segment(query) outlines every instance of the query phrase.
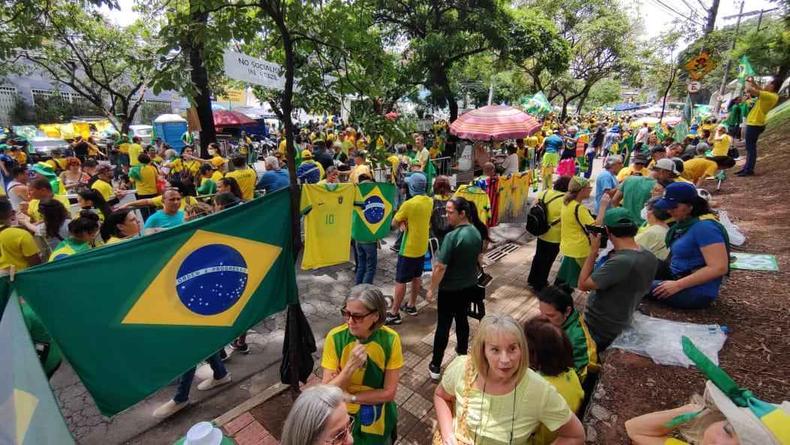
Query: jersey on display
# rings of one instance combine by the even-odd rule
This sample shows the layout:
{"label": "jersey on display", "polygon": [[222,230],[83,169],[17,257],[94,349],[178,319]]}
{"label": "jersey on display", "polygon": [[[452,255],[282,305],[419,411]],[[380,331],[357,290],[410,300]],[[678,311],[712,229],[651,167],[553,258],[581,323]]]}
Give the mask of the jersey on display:
{"label": "jersey on display", "polygon": [[353,240],[364,242],[374,242],[386,236],[390,231],[394,208],[393,204],[396,191],[394,184],[369,182],[360,184],[356,188],[356,194],[351,233]]}
{"label": "jersey on display", "polygon": [[338,264],[349,261],[350,254],[351,224],[356,189],[353,184],[307,184],[302,186],[300,209],[305,218],[305,249],[301,269],[306,270]]}

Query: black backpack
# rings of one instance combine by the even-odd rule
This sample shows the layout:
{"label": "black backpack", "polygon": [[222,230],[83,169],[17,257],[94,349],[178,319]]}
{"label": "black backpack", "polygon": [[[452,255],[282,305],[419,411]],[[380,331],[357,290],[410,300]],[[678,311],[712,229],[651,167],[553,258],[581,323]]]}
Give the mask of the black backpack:
{"label": "black backpack", "polygon": [[563,194],[558,195],[546,202],[544,200],[546,193],[544,193],[542,198],[538,199],[535,205],[532,206],[528,212],[527,216],[526,229],[529,233],[535,236],[539,236],[544,234],[561,220],[558,217],[555,221],[549,222],[548,219],[548,205],[555,200],[564,196]]}

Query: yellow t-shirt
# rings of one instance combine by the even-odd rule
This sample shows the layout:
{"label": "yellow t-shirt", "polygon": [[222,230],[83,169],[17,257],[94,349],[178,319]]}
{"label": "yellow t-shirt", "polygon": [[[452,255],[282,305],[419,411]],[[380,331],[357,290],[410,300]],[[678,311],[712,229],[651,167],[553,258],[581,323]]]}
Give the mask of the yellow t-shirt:
{"label": "yellow t-shirt", "polygon": [[534,135],[526,138],[525,139],[525,145],[530,148],[536,148],[539,144],[539,140],[538,136]]}
{"label": "yellow t-shirt", "polygon": [[98,178],[93,184],[91,188],[99,192],[106,201],[110,200],[113,194],[113,190],[112,186],[108,183]]}
{"label": "yellow t-shirt", "polygon": [[[590,251],[590,247],[589,238],[582,226],[591,225],[596,222],[588,209],[575,200],[571,200],[568,204],[563,206],[561,213],[561,230],[560,251],[563,255],[574,258],[586,258]],[[576,216],[578,213],[578,222]]]}
{"label": "yellow t-shirt", "polygon": [[128,145],[128,151],[130,166],[136,166],[139,162],[138,157],[143,151],[142,145],[133,143]]}
{"label": "yellow t-shirt", "polygon": [[350,175],[350,182],[354,184],[358,184],[360,175],[365,174],[372,178],[372,174],[369,166],[365,164],[360,164],[362,165],[357,165],[352,168]]}
{"label": "yellow t-shirt", "polygon": [[460,185],[453,196],[454,197],[462,197],[469,201],[474,203],[477,209],[479,219],[483,222],[486,223],[490,217],[491,208],[490,199],[487,193],[478,186]]}
{"label": "yellow t-shirt", "polygon": [[766,126],[766,121],[767,113],[777,104],[779,96],[775,93],[766,91],[760,91],[757,101],[747,116],[746,123],[747,125],[758,126]]}
{"label": "yellow t-shirt", "polygon": [[0,232],[0,269],[6,269],[12,266],[18,271],[29,267],[26,258],[38,254],[40,250],[33,237],[29,232],[23,229],[15,227],[8,227]]}
{"label": "yellow t-shirt", "polygon": [[719,156],[727,156],[728,154],[732,139],[730,135],[724,134],[719,138],[715,138],[713,145],[712,154],[714,157]]}
{"label": "yellow t-shirt", "polygon": [[684,169],[682,176],[695,184],[700,178],[714,176],[718,168],[716,162],[705,158],[694,158],[684,162]]}
{"label": "yellow t-shirt", "polygon": [[[455,396],[454,428],[458,443],[474,443],[478,445],[497,445],[510,443],[517,444],[527,443],[527,439],[542,423],[551,431],[556,431],[570,420],[573,414],[565,401],[555,388],[535,371],[527,369],[520,382],[516,385],[515,392],[501,395],[484,394],[475,387],[465,390],[464,374],[468,356],[457,356],[446,369],[440,384],[445,392]],[[465,431],[457,427],[458,415],[462,410],[466,412],[466,426]],[[472,437],[464,437],[467,433]],[[464,396],[468,390],[468,397]]]}
{"label": "yellow t-shirt", "polygon": [[215,155],[210,161],[211,165],[218,170],[223,168],[223,166],[227,163],[227,159],[224,158],[218,155]]}
{"label": "yellow t-shirt", "polygon": [[113,236],[112,236],[106,241],[105,245],[108,245],[118,243],[124,241],[125,239],[120,238]]}
{"label": "yellow t-shirt", "polygon": [[132,144],[127,143],[123,143],[118,145],[118,149],[120,153],[124,154],[128,154],[129,152],[129,146]]}
{"label": "yellow t-shirt", "polygon": [[214,171],[210,179],[216,183],[221,179],[224,177],[223,173],[219,171]]}
{"label": "yellow t-shirt", "polygon": [[141,179],[137,180],[130,178],[135,183],[135,187],[138,195],[153,195],[158,193],[157,186],[157,179],[158,173],[157,168],[149,164],[140,168],[139,172]]}
{"label": "yellow t-shirt", "polygon": [[393,218],[397,222],[407,222],[407,228],[404,234],[399,253],[402,257],[417,258],[422,257],[426,254],[428,247],[430,220],[433,208],[433,201],[430,197],[423,195],[419,195],[411,198],[402,204],[400,208]]}
{"label": "yellow t-shirt", "polygon": [[[186,196],[182,197],[180,205],[179,210],[184,210],[187,205],[194,205],[198,203],[197,199],[192,196]],[[163,208],[163,199],[162,195],[160,195],[150,199],[153,206],[159,208]]]}
{"label": "yellow t-shirt", "polygon": [[338,264],[349,261],[351,234],[351,225],[356,188],[351,184],[306,184],[302,186],[300,209],[305,216],[305,247],[301,269],[306,270]]}
{"label": "yellow t-shirt", "polygon": [[282,139],[284,140],[281,140],[278,146],[278,151],[284,156],[286,153],[287,144],[287,140],[286,139]]}
{"label": "yellow t-shirt", "polygon": [[[572,368],[560,374],[555,376],[540,375],[553,386],[566,402],[571,411],[575,413],[579,410],[584,396],[584,392],[576,372]],[[541,425],[532,440],[531,445],[548,445],[554,442],[558,435],[548,430],[545,426]]]}
{"label": "yellow t-shirt", "polygon": [[[43,218],[39,211],[40,200],[36,199],[31,199],[28,204],[28,215],[33,223],[37,223],[43,221]],[[68,199],[65,195],[53,195],[53,199],[54,199],[62,203],[70,215],[71,213],[71,205]]]}
{"label": "yellow t-shirt", "polygon": [[400,158],[396,155],[393,154],[386,159],[390,167],[391,171],[391,181],[393,184],[396,183],[397,178],[397,174],[400,164]]}
{"label": "yellow t-shirt", "polygon": [[234,178],[237,182],[242,192],[242,196],[243,200],[248,201],[253,199],[255,186],[256,186],[257,178],[256,172],[252,168],[247,167],[232,171],[226,174],[225,177]]}
{"label": "yellow t-shirt", "polygon": [[[554,243],[559,243],[561,240],[561,231],[562,227],[561,220],[562,211],[564,206],[563,198],[565,193],[551,189],[550,189],[543,192],[538,198],[547,204],[548,212],[547,217],[547,221],[551,226],[547,232],[538,238],[544,241]],[[556,224],[552,225],[551,224],[556,221],[558,221]]]}

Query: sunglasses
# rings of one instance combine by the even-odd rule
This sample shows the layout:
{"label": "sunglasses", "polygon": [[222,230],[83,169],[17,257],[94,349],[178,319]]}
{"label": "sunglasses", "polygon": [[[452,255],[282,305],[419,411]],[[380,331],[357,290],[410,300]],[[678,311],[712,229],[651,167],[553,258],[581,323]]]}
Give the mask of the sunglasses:
{"label": "sunglasses", "polygon": [[344,443],[347,439],[353,429],[354,419],[353,417],[349,417],[348,422],[345,427],[345,428],[340,431],[333,436],[330,440],[324,442],[332,445],[336,445]]}
{"label": "sunglasses", "polygon": [[364,314],[354,314],[345,309],[341,309],[341,314],[344,319],[349,319],[349,318],[355,322],[359,323],[360,322],[366,317],[371,314],[375,312],[376,311],[370,311]]}

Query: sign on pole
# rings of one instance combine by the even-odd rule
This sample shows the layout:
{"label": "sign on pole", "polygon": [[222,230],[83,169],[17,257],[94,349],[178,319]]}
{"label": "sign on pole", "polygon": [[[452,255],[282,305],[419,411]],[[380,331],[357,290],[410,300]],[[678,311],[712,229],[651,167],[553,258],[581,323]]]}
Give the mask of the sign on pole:
{"label": "sign on pole", "polygon": [[238,80],[262,86],[270,89],[283,90],[285,85],[285,79],[282,74],[284,70],[280,65],[269,62],[229,50],[223,54],[225,73],[228,77]]}
{"label": "sign on pole", "polygon": [[689,93],[696,93],[700,91],[701,87],[701,83],[697,81],[690,81],[687,86],[687,89]]}

